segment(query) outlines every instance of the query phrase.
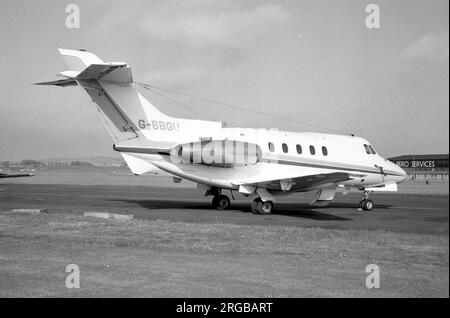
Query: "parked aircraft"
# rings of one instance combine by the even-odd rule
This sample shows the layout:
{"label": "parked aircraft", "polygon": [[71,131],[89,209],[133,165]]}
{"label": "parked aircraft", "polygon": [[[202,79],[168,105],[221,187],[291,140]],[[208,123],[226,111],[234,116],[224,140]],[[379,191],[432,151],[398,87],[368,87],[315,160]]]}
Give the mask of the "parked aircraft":
{"label": "parked aircraft", "polygon": [[371,211],[374,203],[369,198],[369,193],[380,191],[397,191],[397,184],[405,179],[406,174],[400,167],[380,156],[366,139],[351,135],[339,135],[303,132],[290,132],[273,129],[233,128],[224,127],[222,122],[176,118],[165,115],[136,90],[130,66],[123,62],[104,62],[94,54],[81,50],[58,49],[70,68],[60,74],[62,79],[36,84],[62,86],[81,86],[91,98],[98,111],[98,115],[114,140],[114,149],[121,153],[133,173],[137,175],[164,172],[174,176],[174,183],[186,179],[198,183],[198,188],[213,196],[212,205],[218,209],[230,208],[230,199],[222,190],[237,191],[246,196],[255,197],[250,207],[255,214],[270,214],[273,210],[275,197],[296,192],[313,191],[317,192],[311,205],[325,205],[332,201],[337,191],[345,193],[352,189],[357,189],[365,193],[359,205],[364,210]]}
{"label": "parked aircraft", "polygon": [[29,177],[34,175],[32,174],[27,173],[25,174],[8,174],[0,173],[0,178],[10,178],[25,177]]}

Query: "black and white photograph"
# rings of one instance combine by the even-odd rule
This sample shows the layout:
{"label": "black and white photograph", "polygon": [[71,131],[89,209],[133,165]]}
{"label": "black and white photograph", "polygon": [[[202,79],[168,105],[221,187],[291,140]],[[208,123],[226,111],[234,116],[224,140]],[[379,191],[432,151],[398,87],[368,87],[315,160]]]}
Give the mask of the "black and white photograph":
{"label": "black and white photograph", "polygon": [[282,308],[280,301],[319,298],[449,298],[449,0],[92,0],[1,0],[0,5],[0,48],[0,298],[149,298],[167,313],[207,315],[230,313],[278,313]]}

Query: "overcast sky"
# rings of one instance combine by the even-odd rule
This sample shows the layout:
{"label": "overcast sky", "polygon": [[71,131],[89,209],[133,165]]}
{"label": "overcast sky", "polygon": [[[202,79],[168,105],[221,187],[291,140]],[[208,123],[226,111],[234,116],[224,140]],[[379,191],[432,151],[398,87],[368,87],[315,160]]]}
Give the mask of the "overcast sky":
{"label": "overcast sky", "polygon": [[[449,153],[449,43],[448,0],[298,1],[253,1],[249,0],[229,1],[22,1],[0,1],[1,74],[0,89],[0,160],[17,160],[30,158],[114,156],[111,139],[97,118],[88,98],[80,88],[72,87],[67,88],[32,86],[33,82],[51,80],[66,67],[56,48],[86,49],[95,53],[105,61],[127,61],[133,68],[134,79],[229,103],[359,135],[369,140],[381,154],[387,156],[415,153]],[[294,131],[326,131],[249,113],[230,110],[218,105],[212,105],[171,95],[174,98],[213,119],[227,122],[227,126],[272,127]],[[147,91],[143,94],[154,104],[169,115],[192,118],[197,116]],[[373,1],[381,7],[381,29],[368,29],[365,25],[365,6]],[[70,3],[78,4],[81,11],[80,29],[65,28],[66,6]]]}

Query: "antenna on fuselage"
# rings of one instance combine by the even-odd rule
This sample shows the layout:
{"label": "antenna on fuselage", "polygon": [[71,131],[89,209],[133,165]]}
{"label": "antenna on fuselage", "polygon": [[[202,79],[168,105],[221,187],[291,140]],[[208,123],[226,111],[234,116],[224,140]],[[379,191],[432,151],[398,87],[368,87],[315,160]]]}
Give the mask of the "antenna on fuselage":
{"label": "antenna on fuselage", "polygon": [[[200,114],[200,113],[194,111],[185,105],[175,101],[164,95],[154,90],[156,89],[183,96],[191,98],[196,99],[230,108],[236,109],[261,115],[268,117],[279,119],[297,124],[326,130],[336,132],[341,134],[354,136],[354,134],[331,128],[302,122],[286,117],[263,112],[249,109],[241,106],[235,105],[213,100],[212,99],[194,95],[185,93],[178,91],[166,88],[155,86],[151,84],[140,82],[135,82],[135,83],[148,90],[178,105],[188,109],[195,113]],[[201,114],[203,116],[206,117],[205,115]]]}

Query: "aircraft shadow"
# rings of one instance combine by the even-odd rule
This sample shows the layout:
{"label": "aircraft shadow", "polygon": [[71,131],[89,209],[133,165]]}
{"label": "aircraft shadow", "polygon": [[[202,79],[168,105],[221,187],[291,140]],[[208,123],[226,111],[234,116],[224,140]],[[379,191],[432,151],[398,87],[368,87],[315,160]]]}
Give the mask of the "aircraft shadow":
{"label": "aircraft shadow", "polygon": [[[211,210],[217,213],[223,213],[225,214],[238,211],[244,214],[251,213],[250,204],[232,202],[231,208],[228,210],[218,210],[212,209],[210,202],[191,202],[172,200],[150,200],[114,199],[113,201],[117,201],[140,205],[140,206],[149,210],[158,210],[165,209],[170,210],[175,209],[186,210]],[[339,216],[332,214],[317,211],[317,208],[303,204],[277,203],[275,208],[271,216],[281,215],[286,216],[307,219],[327,221],[352,221],[351,218]],[[357,205],[341,205],[335,207],[338,208],[357,209]],[[320,209],[330,209],[329,207]]]}
{"label": "aircraft shadow", "polygon": [[[359,204],[355,203],[348,203],[334,202],[329,205],[325,207],[322,208],[325,209],[357,209],[359,208]],[[394,206],[392,205],[382,204],[378,204],[375,202],[374,206],[374,210],[377,209],[389,209]]]}

